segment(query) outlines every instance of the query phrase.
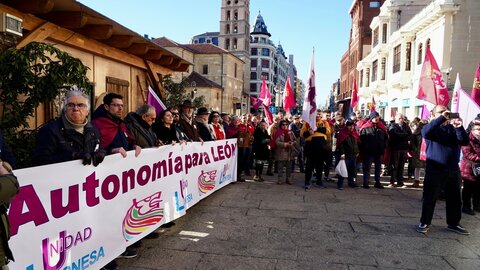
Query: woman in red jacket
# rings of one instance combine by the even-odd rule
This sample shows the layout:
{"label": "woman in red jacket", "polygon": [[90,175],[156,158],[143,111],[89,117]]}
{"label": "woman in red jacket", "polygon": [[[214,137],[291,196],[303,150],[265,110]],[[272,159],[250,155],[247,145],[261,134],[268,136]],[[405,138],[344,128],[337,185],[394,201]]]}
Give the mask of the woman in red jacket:
{"label": "woman in red jacket", "polygon": [[[463,203],[462,212],[473,216],[476,212],[480,212],[480,177],[473,175],[472,165],[476,163],[476,164],[480,164],[480,119],[473,120],[473,125],[469,137],[470,141],[468,145],[462,147],[463,157],[460,167],[463,182],[462,199]],[[473,204],[473,210],[472,207],[472,202]]]}

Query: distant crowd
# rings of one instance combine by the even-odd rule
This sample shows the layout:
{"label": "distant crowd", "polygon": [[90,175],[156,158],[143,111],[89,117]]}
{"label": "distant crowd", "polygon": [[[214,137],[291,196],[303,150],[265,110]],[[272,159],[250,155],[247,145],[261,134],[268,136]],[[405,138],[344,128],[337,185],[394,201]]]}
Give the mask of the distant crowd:
{"label": "distant crowd", "polygon": [[[326,188],[325,182],[334,182],[331,176],[331,169],[336,168],[341,161],[346,168],[347,174],[337,176],[336,188],[343,190],[345,177],[348,187],[370,189],[370,172],[373,164],[374,188],[384,189],[380,176],[390,175],[390,187],[405,187],[405,180],[412,181],[411,187],[420,188],[421,170],[425,170],[422,218],[417,230],[425,234],[430,227],[436,200],[442,193],[447,201],[447,228],[463,235],[469,233],[459,224],[461,212],[473,215],[480,210],[480,193],[479,174],[475,170],[477,164],[480,171],[480,115],[472,122],[467,130],[463,129],[461,118],[450,119],[448,108],[440,105],[435,106],[430,120],[416,118],[410,121],[403,115],[399,113],[387,124],[375,110],[365,117],[358,110],[344,118],[340,112],[318,111],[314,128],[297,116],[278,113],[269,126],[260,114],[246,114],[239,116],[209,110],[203,106],[195,110],[190,100],[157,113],[152,105],[142,105],[134,112],[130,112],[124,117],[123,96],[113,93],[106,94],[101,104],[89,118],[90,106],[89,97],[81,91],[73,90],[66,94],[61,116],[42,127],[38,133],[36,147],[32,155],[34,165],[43,165],[80,159],[85,164],[99,165],[106,155],[118,153],[125,157],[128,151],[133,150],[136,156],[140,155],[143,148],[159,147],[163,145],[192,142],[203,142],[236,138],[238,147],[238,182],[244,182],[247,177],[259,182],[264,181],[263,174],[265,166],[267,175],[277,174],[276,183],[292,185],[292,173],[298,166],[298,171],[304,174],[304,189],[310,189],[313,176],[315,186]],[[5,144],[0,133],[1,157],[5,170],[0,170],[2,177],[11,177],[11,171],[16,165],[15,157]],[[8,247],[0,244],[0,263],[6,264],[11,258]],[[130,247],[119,257],[130,258],[137,256],[135,247]],[[113,260],[105,269],[117,269],[116,264]],[[363,176],[359,184],[356,171],[363,171]],[[408,163],[406,176],[403,170]],[[459,179],[463,179],[463,191]],[[150,238],[159,237],[153,233]],[[463,154],[460,161],[460,150]],[[7,241],[4,236],[2,243]]]}

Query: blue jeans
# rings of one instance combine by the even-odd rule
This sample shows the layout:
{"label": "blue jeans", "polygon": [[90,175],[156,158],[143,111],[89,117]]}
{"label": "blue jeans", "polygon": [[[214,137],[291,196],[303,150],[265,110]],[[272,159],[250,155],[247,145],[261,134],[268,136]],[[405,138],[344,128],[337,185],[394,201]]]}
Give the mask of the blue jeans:
{"label": "blue jeans", "polygon": [[[351,186],[355,185],[356,173],[356,157],[352,157],[354,158],[345,159],[345,161],[348,173],[348,185]],[[343,187],[343,185],[344,177],[338,175],[338,178],[337,187]]]}

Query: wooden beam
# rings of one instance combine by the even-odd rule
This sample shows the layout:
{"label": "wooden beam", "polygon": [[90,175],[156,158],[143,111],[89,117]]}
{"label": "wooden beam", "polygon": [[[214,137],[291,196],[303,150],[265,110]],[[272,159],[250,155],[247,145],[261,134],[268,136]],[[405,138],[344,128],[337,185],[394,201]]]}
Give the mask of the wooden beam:
{"label": "wooden beam", "polygon": [[108,39],[103,42],[115,48],[124,49],[129,47],[132,45],[134,38],[133,36],[125,35],[113,35]]}
{"label": "wooden beam", "polygon": [[166,98],[166,94],[162,86],[161,87],[161,82],[159,77],[156,71],[155,72],[154,64],[151,62],[147,60],[145,60],[145,63],[147,68],[147,72],[150,78],[153,83],[152,87],[160,93],[160,97],[161,99],[165,99]]}
{"label": "wooden beam", "polygon": [[17,50],[23,47],[29,43],[35,41],[41,42],[45,40],[47,38],[53,33],[59,29],[59,27],[49,22],[45,22],[27,35],[23,37],[23,38],[16,46]]}
{"label": "wooden beam", "polygon": [[53,0],[38,0],[34,1],[26,0],[17,0],[13,1],[10,1],[9,4],[10,5],[17,9],[23,11],[21,12],[36,14],[44,14],[50,12],[53,8],[55,4]]}
{"label": "wooden beam", "polygon": [[169,65],[168,66],[170,69],[175,70],[179,68],[181,64],[181,60],[179,59],[174,59],[174,61]]}
{"label": "wooden beam", "polygon": [[83,27],[87,24],[88,20],[88,18],[84,12],[78,11],[56,11],[49,13],[42,17],[49,21],[50,21],[64,28],[73,29],[79,29]]}
{"label": "wooden beam", "polygon": [[157,61],[158,64],[163,66],[167,66],[173,63],[174,58],[172,56],[164,55],[160,58],[161,59]]}
{"label": "wooden beam", "polygon": [[179,70],[177,71],[184,72],[188,71],[190,64],[184,63],[183,62],[180,66]]}
{"label": "wooden beam", "polygon": [[157,50],[151,49],[143,56],[144,59],[149,60],[158,60],[162,57],[163,53],[161,50]]}
{"label": "wooden beam", "polygon": [[93,39],[100,40],[104,40],[108,39],[112,36],[113,32],[113,27],[112,25],[104,24],[90,24],[92,25],[87,25],[80,30],[81,33],[86,36]]}
{"label": "wooden beam", "polygon": [[148,44],[146,43],[134,43],[128,48],[124,50],[126,51],[133,54],[138,55],[145,55],[149,50]]}

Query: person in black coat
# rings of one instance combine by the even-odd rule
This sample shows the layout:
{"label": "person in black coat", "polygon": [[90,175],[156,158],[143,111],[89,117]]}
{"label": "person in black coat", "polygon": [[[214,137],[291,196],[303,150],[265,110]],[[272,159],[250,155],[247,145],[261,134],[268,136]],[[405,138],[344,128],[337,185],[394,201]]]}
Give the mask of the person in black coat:
{"label": "person in black coat", "polygon": [[407,152],[410,147],[410,143],[412,139],[412,133],[410,128],[405,122],[405,118],[403,114],[397,113],[395,117],[395,122],[390,125],[388,130],[390,138],[390,152],[391,158],[392,172],[390,182],[390,187],[394,187],[396,179],[397,183],[397,187],[403,187],[404,185],[403,178],[404,166],[407,159]]}
{"label": "person in black coat", "polygon": [[60,118],[50,122],[39,130],[36,141],[36,147],[33,153],[33,163],[35,166],[44,165],[80,159],[82,159],[84,165],[93,163],[96,166],[103,161],[106,152],[100,147],[100,136],[98,131],[95,127],[91,125],[87,118],[89,111],[89,97],[83,92],[76,90],[72,90],[66,94],[63,111]]}
{"label": "person in black coat", "polygon": [[253,154],[255,161],[255,173],[254,180],[260,182],[264,181],[262,176],[264,164],[266,163],[269,158],[270,152],[268,145],[269,145],[271,139],[267,131],[268,124],[263,120],[258,126],[255,131],[253,137],[254,137],[253,148]]}
{"label": "person in black coat", "polygon": [[213,141],[214,137],[211,132],[208,125],[208,119],[209,113],[207,108],[203,107],[202,107],[197,110],[197,111],[195,119],[196,125],[198,129],[198,134],[202,141]]}
{"label": "person in black coat", "polygon": [[[174,123],[174,117],[172,112],[168,109],[161,112],[155,123],[153,124],[152,128],[157,137],[163,145],[179,142],[182,140],[178,136],[181,131],[177,130]],[[188,137],[184,136],[184,140],[188,140]]]}

